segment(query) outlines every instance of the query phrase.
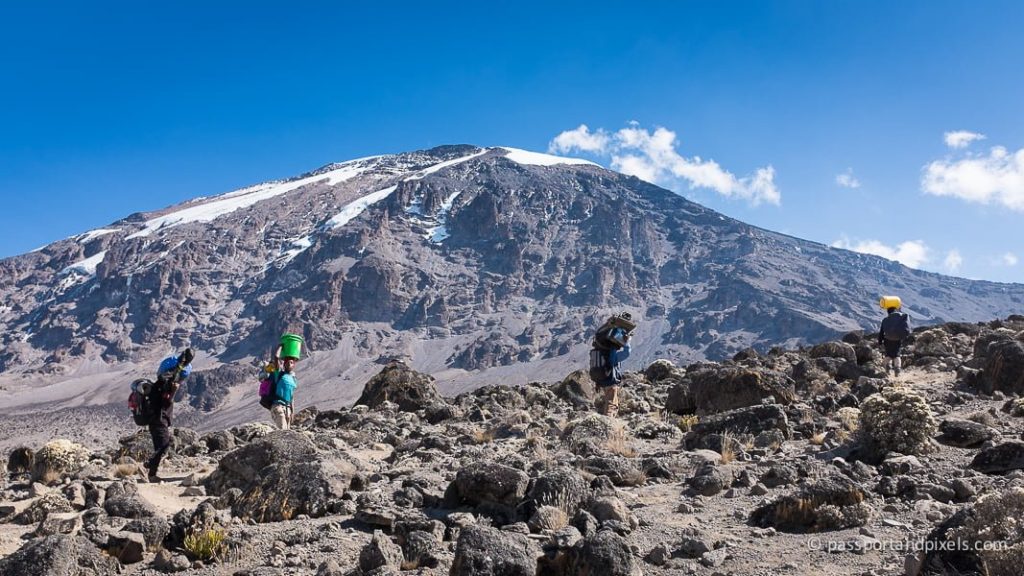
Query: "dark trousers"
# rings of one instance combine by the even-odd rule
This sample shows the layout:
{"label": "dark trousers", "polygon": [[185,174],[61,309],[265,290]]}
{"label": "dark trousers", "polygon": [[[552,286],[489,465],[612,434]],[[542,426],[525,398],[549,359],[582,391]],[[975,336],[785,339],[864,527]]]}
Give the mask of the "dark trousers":
{"label": "dark trousers", "polygon": [[885,354],[888,358],[895,358],[899,357],[902,344],[902,340],[891,340],[885,339],[883,343]]}
{"label": "dark trousers", "polygon": [[150,474],[156,474],[161,461],[171,444],[172,437],[169,425],[161,421],[149,425],[149,430],[152,438],[154,449],[154,453],[147,463],[146,466]]}

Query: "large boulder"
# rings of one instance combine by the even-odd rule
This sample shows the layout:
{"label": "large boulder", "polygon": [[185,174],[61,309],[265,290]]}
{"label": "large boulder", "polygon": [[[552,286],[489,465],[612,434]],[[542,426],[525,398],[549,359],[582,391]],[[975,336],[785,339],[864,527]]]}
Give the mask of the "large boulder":
{"label": "large boulder", "polygon": [[112,483],[107,489],[104,504],[105,511],[111,516],[136,519],[145,518],[151,518],[157,516],[158,512],[152,504],[142,498],[135,483],[126,481]]}
{"label": "large boulder", "polygon": [[814,359],[821,358],[839,358],[845,361],[852,362],[857,362],[857,355],[854,346],[845,342],[837,341],[832,341],[819,344],[812,347],[808,354],[810,358]]}
{"label": "large boulder", "polygon": [[477,525],[472,525],[461,529],[449,576],[535,576],[537,569],[537,560],[542,554],[540,548],[525,535]]}
{"label": "large boulder", "polygon": [[554,387],[554,391],[556,395],[576,408],[590,408],[594,406],[596,388],[594,383],[585,370],[576,370],[570,374]]}
{"label": "large boulder", "polygon": [[432,405],[444,402],[437,389],[433,377],[417,372],[401,362],[394,362],[385,367],[382,371],[368,381],[355,404],[375,408],[386,402],[396,403],[401,411],[414,412]]}
{"label": "large boulder", "polygon": [[968,420],[953,418],[947,418],[942,421],[939,426],[940,435],[937,440],[945,444],[958,447],[972,447],[977,446],[993,438],[997,432],[991,428],[980,423]]}
{"label": "large boulder", "polygon": [[624,429],[609,418],[595,413],[591,413],[569,423],[565,428],[562,434],[563,445],[575,454],[582,456],[606,455],[609,451],[609,447],[620,441],[624,441]]}
{"label": "large boulder", "polygon": [[990,344],[987,349],[987,354],[980,381],[981,391],[988,394],[998,391],[1010,394],[1024,395],[1024,343],[1016,340],[998,340]]}
{"label": "large boulder", "polygon": [[809,533],[838,530],[865,525],[870,517],[872,509],[864,502],[865,494],[862,488],[852,481],[844,477],[836,476],[825,478],[803,486],[794,493],[781,497],[758,508],[751,514],[750,520],[753,525],[764,528],[771,527],[784,532]]}
{"label": "large boulder", "polygon": [[531,514],[542,506],[558,507],[567,515],[572,517],[582,503],[590,497],[590,485],[574,468],[562,467],[544,472],[534,480],[527,495],[527,513]]}
{"label": "large boulder", "polygon": [[665,410],[674,414],[684,415],[693,414],[697,409],[691,390],[691,383],[687,378],[681,377],[679,378],[672,378],[673,384],[668,393],[665,403]]}
{"label": "large boulder", "polygon": [[478,462],[459,470],[448,491],[448,498],[458,504],[465,504],[476,507],[479,512],[493,517],[500,522],[513,520],[517,506],[524,496],[529,482],[529,477],[522,471],[495,462]]}
{"label": "large boulder", "polygon": [[97,546],[84,537],[58,534],[51,536],[32,540],[19,550],[0,560],[0,576],[26,576],[30,575],[51,576],[103,576],[119,574],[119,566],[116,560],[100,551]]}
{"label": "large boulder", "polygon": [[791,431],[786,414],[780,405],[768,404],[741,408],[703,417],[692,428],[685,438],[685,445],[688,450],[707,449],[721,451],[721,440],[727,433],[735,438],[752,439],[765,432],[776,430],[786,439],[791,438]]}
{"label": "large boulder", "polygon": [[973,469],[990,474],[997,474],[1024,469],[1024,442],[1016,440],[1010,440],[980,451],[975,456],[970,465]]}
{"label": "large boulder", "polygon": [[587,537],[579,542],[570,550],[566,573],[576,576],[641,576],[642,572],[639,563],[632,553],[628,542],[622,537],[610,530],[601,530],[595,534]]}
{"label": "large boulder", "polygon": [[328,461],[317,451],[312,441],[300,432],[288,430],[274,432],[229,453],[222,458],[217,468],[204,482],[210,495],[223,495],[233,488],[241,490],[242,494],[232,501],[231,508],[235,516],[251,518],[258,522],[266,522],[288,520],[303,513],[315,518],[327,514],[336,507],[356,472],[354,467],[344,462]]}
{"label": "large boulder", "polygon": [[779,404],[788,405],[795,400],[795,382],[783,373],[765,369],[733,366],[722,366],[712,365],[704,367],[690,375],[691,384],[690,391],[698,414],[710,414],[758,404],[769,398]]}
{"label": "large boulder", "polygon": [[400,568],[403,558],[403,550],[380,530],[375,530],[371,539],[360,551],[358,563],[360,571],[364,574],[383,567],[389,567],[396,570]]}

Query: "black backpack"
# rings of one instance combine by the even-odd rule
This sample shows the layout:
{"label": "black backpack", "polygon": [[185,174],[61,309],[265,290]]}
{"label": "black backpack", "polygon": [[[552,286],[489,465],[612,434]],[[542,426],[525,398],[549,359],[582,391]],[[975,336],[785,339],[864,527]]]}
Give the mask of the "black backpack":
{"label": "black backpack", "polygon": [[903,340],[910,336],[911,332],[909,324],[909,316],[905,313],[895,313],[888,316],[883,323],[883,331],[885,340],[898,341]]}
{"label": "black backpack", "polygon": [[137,379],[131,385],[131,392],[128,401],[128,405],[132,413],[133,419],[136,424],[140,426],[147,426],[154,422],[157,415],[158,409],[152,401],[151,394],[154,386],[153,382],[147,379]]}

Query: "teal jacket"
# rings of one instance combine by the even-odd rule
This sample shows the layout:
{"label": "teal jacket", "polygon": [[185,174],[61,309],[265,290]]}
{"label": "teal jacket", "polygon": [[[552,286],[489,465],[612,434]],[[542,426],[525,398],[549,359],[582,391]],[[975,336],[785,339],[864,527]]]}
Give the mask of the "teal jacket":
{"label": "teal jacket", "polygon": [[297,382],[292,374],[284,373],[279,373],[275,389],[275,398],[274,403],[288,406],[292,405],[294,391],[297,386]]}

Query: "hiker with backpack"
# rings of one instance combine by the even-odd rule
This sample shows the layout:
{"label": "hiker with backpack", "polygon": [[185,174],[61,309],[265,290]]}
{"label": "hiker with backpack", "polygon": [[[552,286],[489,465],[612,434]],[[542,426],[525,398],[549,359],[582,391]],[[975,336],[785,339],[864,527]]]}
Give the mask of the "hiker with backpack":
{"label": "hiker with backpack", "polygon": [[149,386],[149,392],[143,400],[143,406],[140,412],[145,415],[154,448],[154,454],[145,464],[148,480],[152,482],[160,482],[158,471],[162,459],[171,445],[172,436],[170,428],[172,424],[174,397],[182,381],[190,375],[192,369],[191,364],[194,354],[191,348],[186,348],[178,357],[170,356],[163,360],[159,366],[156,381]]}
{"label": "hiker with backpack", "polygon": [[882,321],[879,332],[879,343],[884,349],[885,356],[887,360],[886,371],[898,377],[901,372],[901,364],[900,351],[904,340],[910,336],[909,316],[901,311],[901,300],[897,297],[883,297],[880,302],[881,306],[886,309],[887,315]]}
{"label": "hiker with backpack", "polygon": [[290,429],[293,416],[293,397],[297,384],[294,374],[295,367],[301,353],[302,338],[294,334],[284,334],[281,339],[281,343],[271,362],[266,368],[264,377],[260,384],[260,404],[270,410],[272,422],[277,429],[284,430]]}
{"label": "hiker with backpack", "polygon": [[612,316],[596,330],[590,354],[590,369],[589,374],[595,385],[601,392],[599,410],[604,415],[614,417],[618,415],[618,391],[622,376],[619,365],[630,356],[630,346],[629,341],[636,325],[627,311]]}

